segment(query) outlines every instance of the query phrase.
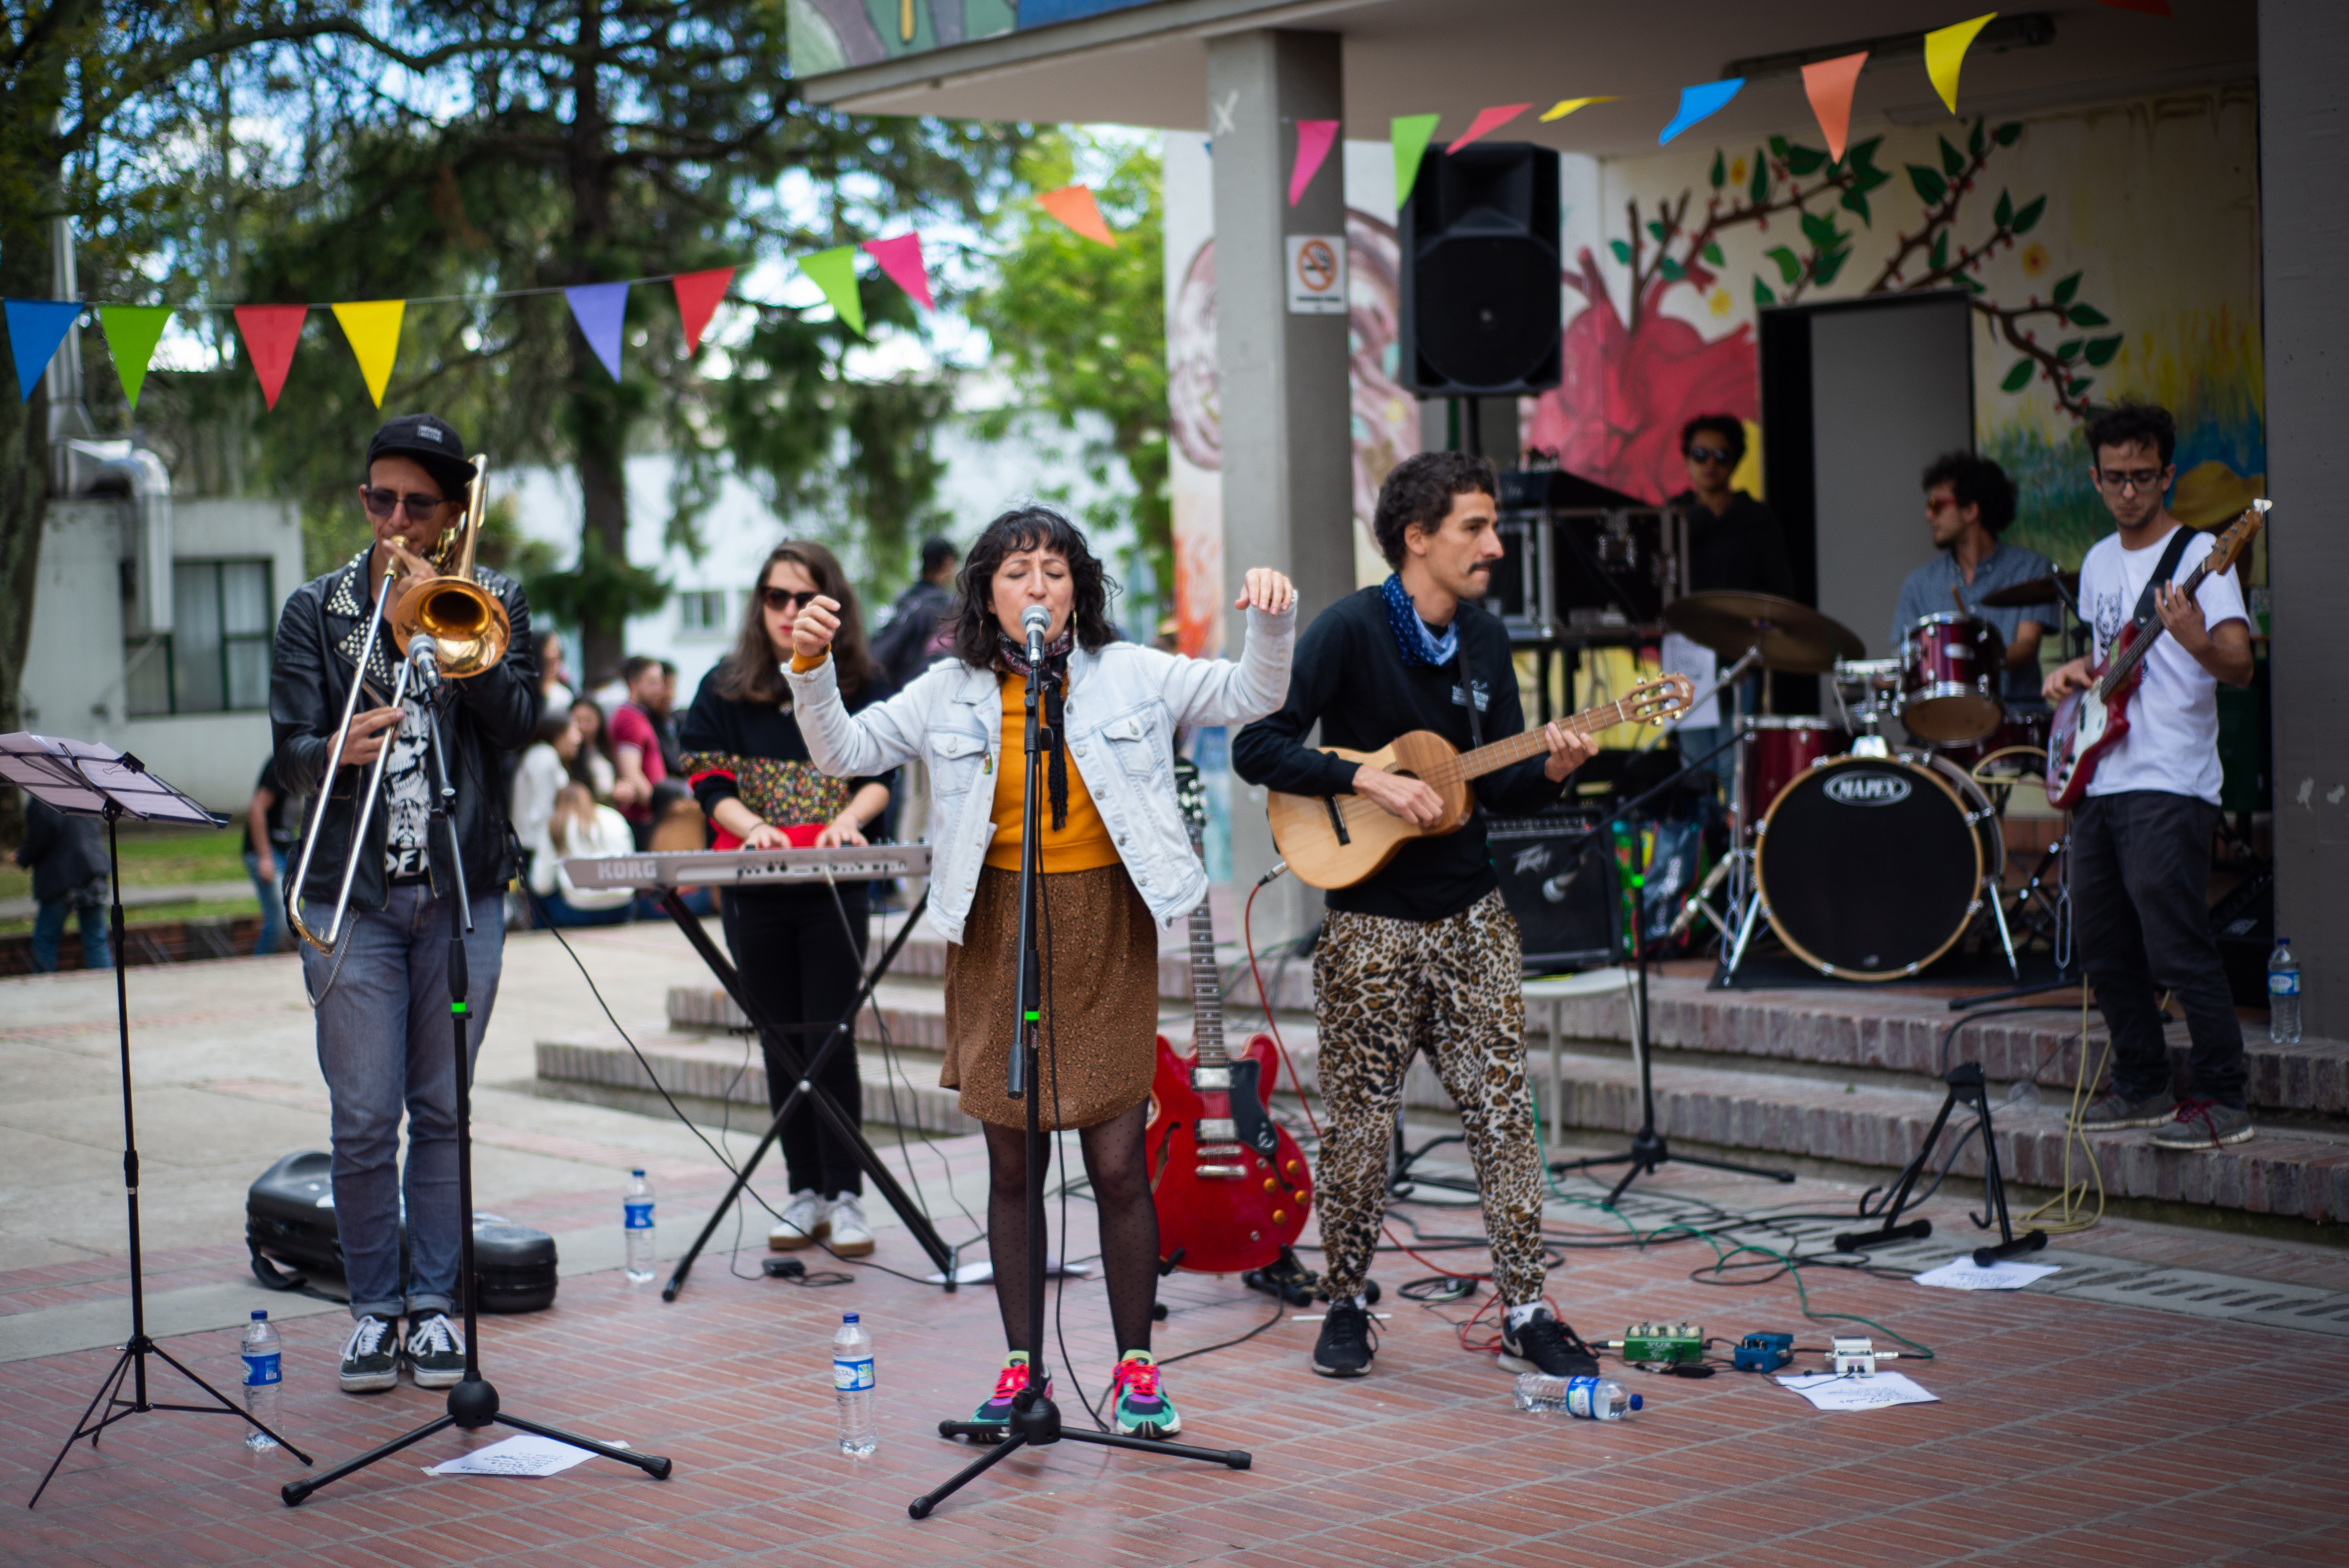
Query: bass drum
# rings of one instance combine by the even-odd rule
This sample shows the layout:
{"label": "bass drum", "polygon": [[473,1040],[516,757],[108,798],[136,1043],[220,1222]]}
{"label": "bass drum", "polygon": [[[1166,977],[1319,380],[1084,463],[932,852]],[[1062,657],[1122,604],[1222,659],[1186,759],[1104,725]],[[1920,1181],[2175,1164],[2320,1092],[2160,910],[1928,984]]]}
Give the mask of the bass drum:
{"label": "bass drum", "polygon": [[1785,786],[1770,806],[1756,851],[1756,878],[1773,928],[1795,955],[1828,975],[1869,982],[1911,977],[1951,948],[1980,909],[1985,879],[2002,878],[2004,856],[1999,821],[1983,792],[1961,769],[1942,758],[1904,754],[1887,758],[1849,757],[1819,763]]}

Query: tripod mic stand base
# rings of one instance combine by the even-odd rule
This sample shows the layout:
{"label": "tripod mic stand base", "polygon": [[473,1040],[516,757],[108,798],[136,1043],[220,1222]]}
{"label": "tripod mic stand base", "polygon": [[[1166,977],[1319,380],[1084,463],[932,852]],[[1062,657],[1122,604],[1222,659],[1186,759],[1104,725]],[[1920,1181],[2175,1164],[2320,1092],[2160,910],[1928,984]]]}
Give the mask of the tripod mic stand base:
{"label": "tripod mic stand base", "polygon": [[[1130,1449],[1219,1464],[1237,1471],[1252,1469],[1252,1455],[1244,1449],[1217,1450],[1117,1433],[1064,1428],[1057,1406],[1049,1398],[1024,1393],[1016,1399],[1007,1423],[943,1420],[938,1424],[941,1438],[962,1437],[994,1444],[990,1450],[935,1490],[916,1497],[908,1504],[908,1515],[916,1521],[928,1517],[937,1504],[1021,1447],[1050,1445],[1061,1440]],[[1023,1410],[1020,1399],[1030,1401]]]}
{"label": "tripod mic stand base", "polygon": [[667,1480],[674,1468],[669,1458],[638,1453],[502,1412],[494,1386],[476,1376],[450,1388],[446,1414],[320,1475],[288,1483],[280,1489],[285,1507],[297,1507],[316,1491],[452,1426],[470,1431],[495,1424],[564,1443],[598,1456],[636,1467],[657,1480]]}
{"label": "tripod mic stand base", "polygon": [[1796,1180],[1795,1172],[1671,1152],[1667,1140],[1651,1126],[1644,1126],[1634,1132],[1630,1148],[1626,1153],[1550,1162],[1547,1168],[1557,1175],[1621,1164],[1629,1167],[1605,1202],[1610,1208],[1640,1175],[1653,1174],[1666,1163],[1678,1163],[1775,1181],[1788,1185]]}

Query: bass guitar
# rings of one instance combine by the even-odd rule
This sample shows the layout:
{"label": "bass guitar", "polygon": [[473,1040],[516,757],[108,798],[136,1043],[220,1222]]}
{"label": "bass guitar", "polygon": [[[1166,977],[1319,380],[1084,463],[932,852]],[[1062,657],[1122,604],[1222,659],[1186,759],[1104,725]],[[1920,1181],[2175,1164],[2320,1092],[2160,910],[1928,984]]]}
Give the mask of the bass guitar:
{"label": "bass guitar", "polygon": [[[2054,713],[2045,778],[2048,803],[2058,810],[2072,810],[2084,801],[2099,759],[2120,742],[2129,730],[2128,706],[2141,681],[2144,660],[2167,629],[2157,617],[2140,628],[2134,619],[2124,625],[2102,661],[2088,670],[2089,686],[2063,698]],[[2220,535],[2207,556],[2178,587],[2191,597],[2207,578],[2230,571],[2261,529],[2271,502],[2258,499]]]}
{"label": "bass guitar", "polygon": [[[1312,1189],[1309,1166],[1294,1137],[1268,1114],[1278,1067],[1275,1042],[1259,1032],[1237,1055],[1226,1051],[1212,912],[1205,899],[1189,917],[1189,961],[1195,1012],[1193,1050],[1182,1055],[1161,1035],[1145,1130],[1145,1150],[1159,1227],[1161,1257],[1167,1266],[1219,1274],[1261,1269],[1278,1260],[1299,1237],[1311,1207]],[[1206,791],[1188,759],[1177,763],[1177,789],[1195,851],[1202,853]]]}
{"label": "bass guitar", "polygon": [[[1348,793],[1325,797],[1269,793],[1267,809],[1274,843],[1291,872],[1310,885],[1327,890],[1351,887],[1379,872],[1413,839],[1445,835],[1463,826],[1474,806],[1469,780],[1548,752],[1541,729],[1535,729],[1463,753],[1433,731],[1409,731],[1373,753],[1325,747],[1328,754],[1421,780],[1433,788],[1443,804],[1444,816],[1425,829],[1394,816],[1366,797]],[[1662,724],[1690,707],[1695,693],[1689,677],[1674,673],[1640,684],[1620,700],[1596,707],[1560,722],[1568,728],[1588,735],[1627,723]]]}

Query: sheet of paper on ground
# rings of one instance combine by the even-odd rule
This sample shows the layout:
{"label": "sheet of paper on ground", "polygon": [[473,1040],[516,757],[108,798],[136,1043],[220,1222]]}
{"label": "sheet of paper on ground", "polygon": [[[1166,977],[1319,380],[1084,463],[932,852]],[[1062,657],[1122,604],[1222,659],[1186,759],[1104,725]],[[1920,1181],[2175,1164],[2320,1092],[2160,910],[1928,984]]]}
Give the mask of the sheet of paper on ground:
{"label": "sheet of paper on ground", "polygon": [[1871,1376],[1800,1375],[1777,1377],[1777,1382],[1799,1394],[1820,1410],[1846,1411],[1878,1408],[1901,1404],[1939,1402],[1937,1398],[1900,1373],[1880,1371]]}
{"label": "sheet of paper on ground", "polygon": [[1976,1265],[1969,1256],[1961,1256],[1914,1276],[1914,1283],[1924,1285],[1961,1290],[1993,1290],[2018,1289],[2059,1270],[2062,1265],[2001,1260],[1986,1268]]}
{"label": "sheet of paper on ground", "polygon": [[493,1475],[540,1478],[554,1475],[595,1456],[588,1450],[533,1434],[522,1434],[471,1451],[426,1470],[428,1475]]}

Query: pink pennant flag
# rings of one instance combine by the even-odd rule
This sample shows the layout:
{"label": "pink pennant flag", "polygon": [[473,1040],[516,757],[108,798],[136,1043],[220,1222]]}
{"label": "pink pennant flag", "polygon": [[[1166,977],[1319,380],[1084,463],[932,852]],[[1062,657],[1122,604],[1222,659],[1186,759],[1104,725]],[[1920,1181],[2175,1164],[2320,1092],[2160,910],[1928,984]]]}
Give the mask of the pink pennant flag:
{"label": "pink pennant flag", "polygon": [[935,309],[917,231],[910,231],[905,234],[864,242],[861,248],[874,258],[885,274],[925,309]]}
{"label": "pink pennant flag", "polygon": [[1801,69],[1806,94],[1833,159],[1839,162],[1844,156],[1847,139],[1851,110],[1858,76],[1869,55],[1866,50],[1806,66]]}
{"label": "pink pennant flag", "polygon": [[1530,102],[1486,108],[1480,110],[1467,129],[1446,148],[1447,154],[1456,153],[1465,147],[1505,125],[1531,108]]}
{"label": "pink pennant flag", "polygon": [[717,304],[722,300],[737,268],[726,267],[678,275],[670,279],[682,321],[688,355],[695,352]]}
{"label": "pink pennant flag", "polygon": [[287,377],[309,308],[306,304],[248,305],[236,307],[233,314],[245,350],[257,376],[268,408],[273,410]]}
{"label": "pink pennant flag", "polygon": [[1337,119],[1297,121],[1298,147],[1288,189],[1288,205],[1293,208],[1298,204],[1325,160],[1335,141],[1340,124]]}

